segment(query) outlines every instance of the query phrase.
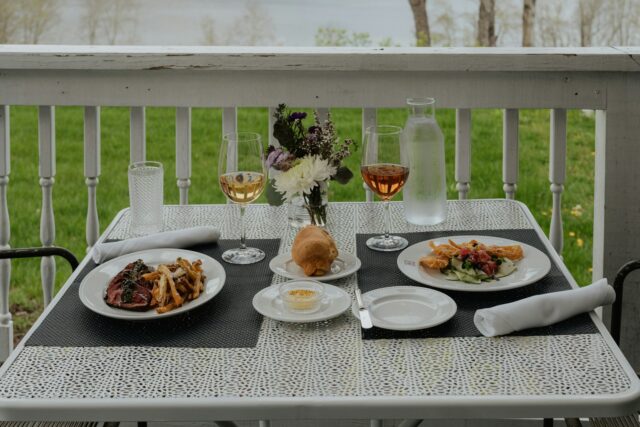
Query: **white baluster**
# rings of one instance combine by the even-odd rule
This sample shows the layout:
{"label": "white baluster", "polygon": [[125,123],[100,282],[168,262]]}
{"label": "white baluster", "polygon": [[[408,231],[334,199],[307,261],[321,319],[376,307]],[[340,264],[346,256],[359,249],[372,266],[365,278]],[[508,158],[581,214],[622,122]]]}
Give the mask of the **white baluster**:
{"label": "white baluster", "polygon": [[130,163],[145,161],[146,159],[146,115],[144,107],[130,107]]}
{"label": "white baluster", "polygon": [[318,108],[316,109],[318,116],[318,118],[320,122],[321,123],[328,119],[329,115],[329,108]]}
{"label": "white baluster", "polygon": [[518,142],[519,110],[515,109],[505,109],[503,115],[503,188],[506,199],[514,199],[517,188],[518,174]]}
{"label": "white baluster", "polygon": [[[228,107],[222,109],[222,134],[225,135],[231,133],[237,132],[237,107]],[[237,167],[237,145],[234,149],[228,150],[227,155],[227,168],[233,168]],[[226,203],[232,203],[228,198]],[[222,171],[217,172],[222,174]]]}
{"label": "white baluster", "polygon": [[100,106],[86,106],[84,109],[84,173],[88,196],[87,203],[86,232],[87,252],[95,244],[99,236],[99,220],[97,206],[97,186],[99,182],[101,160],[100,159]]}
{"label": "white baluster", "polygon": [[[39,182],[42,190],[42,201],[40,231],[40,239],[43,246],[53,246],[55,238],[55,223],[52,199],[52,192],[56,170],[55,153],[55,107],[51,106],[39,106],[39,174],[40,178]],[[53,294],[56,270],[56,265],[53,257],[43,257],[41,261],[41,277],[44,300],[44,304],[48,305],[52,298]]]}
{"label": "white baluster", "polygon": [[274,116],[274,115],[276,111],[278,109],[274,107],[270,107],[268,113],[269,114],[268,121],[268,136],[269,134],[268,140],[269,144],[275,147],[279,147],[280,146],[279,142],[273,135],[273,130],[275,121]]}
{"label": "white baluster", "polygon": [[566,138],[567,114],[565,109],[551,109],[550,128],[550,168],[549,173],[550,187],[552,194],[553,203],[552,208],[552,215],[550,227],[550,241],[558,254],[562,254],[563,242],[562,207],[561,202],[566,174]]}
{"label": "white baluster", "polygon": [[[0,249],[9,249],[10,229],[9,213],[7,201],[7,187],[9,182],[10,166],[10,157],[9,106],[0,106]],[[11,274],[11,260],[0,260],[0,361],[5,361],[13,349],[13,328],[12,317],[9,308],[10,278]]]}
{"label": "white baluster", "polygon": [[[376,126],[377,122],[377,109],[373,108],[362,108],[362,140],[363,142],[366,134],[366,129],[372,126]],[[373,193],[367,185],[363,181],[363,187],[365,190],[366,201],[370,202],[374,200]]]}
{"label": "white baluster", "polygon": [[471,109],[456,109],[456,128],[455,151],[455,173],[456,187],[460,200],[466,199],[470,188],[471,172]]}
{"label": "white baluster", "polygon": [[191,173],[191,145],[192,141],[191,134],[191,108],[187,107],[178,107],[176,110],[176,167],[177,185],[179,189],[180,197],[180,204],[184,205],[188,204],[188,194],[191,183],[190,179]]}

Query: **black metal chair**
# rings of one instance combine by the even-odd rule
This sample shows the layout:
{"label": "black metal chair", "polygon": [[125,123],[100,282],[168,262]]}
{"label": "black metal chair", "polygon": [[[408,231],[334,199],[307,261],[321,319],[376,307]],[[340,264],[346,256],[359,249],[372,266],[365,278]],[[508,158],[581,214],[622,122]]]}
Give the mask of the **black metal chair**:
{"label": "black metal chair", "polygon": [[[20,248],[6,249],[0,250],[0,259],[11,259],[34,258],[49,256],[59,256],[65,259],[71,267],[73,272],[80,264],[74,254],[65,248],[55,247],[42,247]],[[117,427],[119,423],[107,422],[103,423],[97,422],[0,422],[0,427]]]}
{"label": "black metal chair", "polygon": [[77,259],[73,253],[66,249],[61,247],[51,246],[53,247],[42,247],[20,248],[6,249],[0,250],[0,259],[8,259],[31,258],[50,256],[60,256],[67,260],[73,271],[78,267],[79,263]]}
{"label": "black metal chair", "polygon": [[[610,331],[613,339],[619,346],[621,335],[622,308],[623,294],[623,285],[628,275],[634,271],[640,269],[640,260],[635,260],[627,263],[619,269],[614,280],[613,286],[616,293],[616,300],[612,306]],[[640,422],[637,413],[619,417],[595,418],[590,418],[590,425],[593,427],[640,427]],[[581,427],[580,420],[574,418],[572,419],[566,419],[565,422],[568,427]]]}

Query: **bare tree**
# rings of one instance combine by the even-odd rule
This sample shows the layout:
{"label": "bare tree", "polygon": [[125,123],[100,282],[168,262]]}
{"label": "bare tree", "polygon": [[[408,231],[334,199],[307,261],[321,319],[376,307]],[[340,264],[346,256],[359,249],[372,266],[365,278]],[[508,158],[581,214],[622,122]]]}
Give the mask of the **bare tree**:
{"label": "bare tree", "polygon": [[605,36],[605,43],[623,46],[633,45],[640,42],[640,3],[636,0],[609,0],[606,4],[605,13],[606,27],[609,31]]}
{"label": "bare tree", "polygon": [[83,18],[84,29],[88,40],[89,44],[96,44],[101,24],[104,21],[107,3],[102,0],[85,0],[85,12]]}
{"label": "bare tree", "polygon": [[477,44],[480,46],[489,46],[493,47],[496,46],[497,38],[495,30],[495,0],[480,0],[479,5],[478,23],[477,32]]}
{"label": "bare tree", "polygon": [[[439,10],[440,12],[435,18],[431,27],[431,44],[439,46],[456,46],[458,43],[457,36],[459,32],[458,25],[457,26],[458,20],[452,7],[450,2],[445,0],[436,0],[436,5],[435,10]],[[433,6],[431,10],[434,10]]]}
{"label": "bare tree", "polygon": [[524,0],[523,3],[522,26],[522,47],[530,47],[534,46],[535,10],[536,0]]}
{"label": "bare tree", "polygon": [[17,23],[18,9],[15,0],[0,0],[0,44],[6,44],[14,41],[14,38],[18,28]]}
{"label": "bare tree", "polygon": [[37,44],[42,36],[53,27],[58,19],[57,0],[23,0],[18,3],[19,7],[18,14],[18,23],[22,31],[22,40],[24,43]]}
{"label": "bare tree", "polygon": [[105,37],[107,43],[113,45],[120,42],[127,41],[131,41],[134,37],[135,28],[137,23],[137,13],[138,9],[136,0],[111,0],[106,3],[102,21],[102,31]]}
{"label": "bare tree", "polygon": [[518,20],[519,8],[516,2],[512,0],[501,0],[495,4],[495,32],[496,44],[505,45],[513,45],[518,43],[520,27]]}
{"label": "bare tree", "polygon": [[201,28],[203,36],[203,43],[206,45],[215,45],[217,40],[215,29],[215,22],[213,18],[209,16],[206,17],[201,20]]}
{"label": "bare tree", "polygon": [[273,23],[271,17],[262,5],[261,0],[247,0],[243,14],[238,18],[234,22],[227,30],[226,44],[243,45],[251,46],[258,45],[269,45],[275,43],[275,35]]}
{"label": "bare tree", "polygon": [[579,0],[578,7],[578,12],[580,20],[580,46],[586,47],[593,45],[593,41],[596,30],[595,25],[600,14],[600,10],[602,5],[602,0]]}
{"label": "bare tree", "polygon": [[564,8],[565,3],[560,1],[556,2],[545,1],[540,3],[537,11],[538,16],[535,22],[537,28],[536,29],[537,44],[543,46],[568,46],[575,45],[577,42],[574,37],[574,33],[568,29],[576,27],[567,18]]}
{"label": "bare tree", "polygon": [[426,0],[409,0],[414,19],[415,28],[416,46],[431,46],[431,37],[428,18]]}

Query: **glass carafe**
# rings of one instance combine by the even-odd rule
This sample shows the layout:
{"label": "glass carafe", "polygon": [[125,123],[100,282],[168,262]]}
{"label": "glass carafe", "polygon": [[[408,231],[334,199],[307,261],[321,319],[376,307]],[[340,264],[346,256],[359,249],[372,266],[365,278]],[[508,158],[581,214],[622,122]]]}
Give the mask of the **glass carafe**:
{"label": "glass carafe", "polygon": [[410,98],[406,100],[410,110],[410,114],[405,125],[403,134],[405,150],[405,155],[409,157],[410,171],[409,176],[403,192],[403,196],[406,219],[411,223],[419,225],[432,225],[437,224],[445,220],[447,211],[444,136],[435,119],[435,100],[431,98]]}

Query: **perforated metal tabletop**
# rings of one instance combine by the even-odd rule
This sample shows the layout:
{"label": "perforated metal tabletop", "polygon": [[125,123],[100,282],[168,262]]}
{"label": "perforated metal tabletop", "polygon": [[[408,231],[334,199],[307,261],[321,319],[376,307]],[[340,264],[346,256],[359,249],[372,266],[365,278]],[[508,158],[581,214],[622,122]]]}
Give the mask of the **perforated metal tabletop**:
{"label": "perforated metal tabletop", "polygon": [[[19,346],[0,372],[0,419],[101,420],[190,420],[296,418],[351,418],[530,417],[619,415],[634,411],[640,398],[640,382],[595,315],[591,314],[598,332],[568,335],[402,339],[363,340],[359,323],[348,313],[332,320],[308,325],[288,324],[264,318],[255,348],[80,347]],[[405,222],[401,203],[392,204],[392,232],[447,231],[463,234],[464,230],[536,229],[573,287],[575,283],[524,205],[510,200],[450,201],[448,220],[434,227],[416,227]],[[341,250],[356,253],[356,234],[382,231],[382,205],[375,203],[330,203],[329,227]],[[237,211],[231,205],[165,206],[165,229],[176,229],[199,225],[219,226],[225,239],[238,238]],[[279,253],[288,252],[296,230],[288,226],[285,208],[257,205],[248,207],[246,219],[248,238],[282,238]],[[101,239],[122,239],[130,237],[128,210],[116,217]],[[352,294],[359,276],[355,275],[333,283]],[[52,305],[68,290],[72,276]],[[272,285],[286,280],[274,276]]]}

